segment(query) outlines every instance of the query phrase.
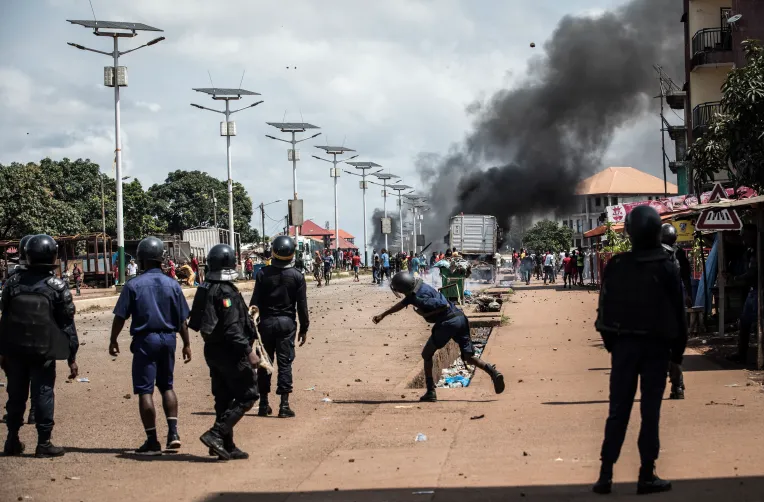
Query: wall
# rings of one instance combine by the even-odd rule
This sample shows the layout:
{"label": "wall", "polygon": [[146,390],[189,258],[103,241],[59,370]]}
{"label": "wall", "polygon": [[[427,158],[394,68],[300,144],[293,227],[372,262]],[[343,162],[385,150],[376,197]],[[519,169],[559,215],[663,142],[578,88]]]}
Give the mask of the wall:
{"label": "wall", "polygon": [[733,0],[691,0],[689,3],[689,10],[688,15],[690,31],[690,38],[699,30],[707,28],[717,28],[721,26],[721,8],[728,7],[732,7]]}
{"label": "wall", "polygon": [[703,67],[697,68],[691,73],[690,86],[690,94],[691,98],[690,111],[698,105],[703,103],[719,101],[721,98],[721,88],[731,67],[729,64],[717,67]]}
{"label": "wall", "polygon": [[740,43],[747,39],[751,39],[764,40],[764,3],[760,0],[731,0],[733,10],[733,14],[742,14],[743,18],[736,24],[736,28],[733,32],[733,46],[735,49],[735,64],[739,67],[745,65],[744,55],[740,47]]}

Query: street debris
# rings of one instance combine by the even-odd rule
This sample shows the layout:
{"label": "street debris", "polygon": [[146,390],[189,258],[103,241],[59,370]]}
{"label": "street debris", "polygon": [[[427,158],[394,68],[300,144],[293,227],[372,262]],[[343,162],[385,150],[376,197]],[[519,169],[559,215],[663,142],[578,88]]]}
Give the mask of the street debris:
{"label": "street debris", "polygon": [[321,401],[325,403],[330,403],[333,401],[328,397],[326,397],[321,400]]}
{"label": "street debris", "polygon": [[706,403],[706,406],[715,405],[727,406],[736,407],[742,407],[746,406],[744,404],[726,403],[719,403],[712,400],[708,403]]}
{"label": "street debris", "polygon": [[484,418],[486,416],[483,414],[479,415],[473,416],[469,419],[474,420],[479,420]]}
{"label": "street debris", "polygon": [[736,383],[734,384],[730,384],[724,386],[726,387],[740,387],[740,385]]}
{"label": "street debris", "polygon": [[414,408],[414,405],[399,405],[395,406],[395,409],[409,409]]}
{"label": "street debris", "polygon": [[418,433],[415,439],[415,442],[423,442],[427,441],[427,437],[426,435],[422,433]]}
{"label": "street debris", "polygon": [[82,479],[80,477],[72,476],[66,476],[65,479],[68,480],[78,480]]}
{"label": "street debris", "polygon": [[[438,381],[436,387],[443,388],[459,388],[468,387],[471,381],[475,371],[475,366],[471,365],[466,365],[462,359],[458,357],[449,368],[443,368],[441,377]],[[471,338],[476,356],[480,357],[492,332],[491,327],[484,327],[480,328],[473,328],[471,331]]]}
{"label": "street debris", "polygon": [[561,462],[565,461],[563,459],[558,457],[558,458],[555,459],[555,462]]}
{"label": "street debris", "polygon": [[77,381],[81,383],[90,383],[90,382],[89,378],[85,377],[81,377],[83,378],[78,378]]}
{"label": "street debris", "polygon": [[434,491],[432,490],[425,490],[421,491],[415,491],[411,493],[414,495],[423,495],[434,494]]}
{"label": "street debris", "polygon": [[308,388],[306,388],[305,391],[315,391],[316,387],[314,386]]}

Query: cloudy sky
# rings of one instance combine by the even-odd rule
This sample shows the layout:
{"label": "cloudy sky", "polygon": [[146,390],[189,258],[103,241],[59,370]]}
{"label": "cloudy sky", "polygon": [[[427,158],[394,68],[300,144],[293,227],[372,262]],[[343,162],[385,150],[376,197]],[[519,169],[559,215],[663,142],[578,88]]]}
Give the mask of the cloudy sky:
{"label": "cloudy sky", "polygon": [[[320,126],[323,136],[302,144],[298,173],[298,193],[305,201],[305,215],[321,225],[333,219],[333,190],[327,164],[311,158],[319,144],[343,144],[358,151],[359,159],[377,162],[410,185],[418,185],[412,162],[420,152],[446,152],[450,145],[461,140],[471,125],[466,106],[522,78],[529,59],[539,52],[563,15],[595,15],[625,2],[618,0],[471,0],[391,0],[380,2],[349,0],[271,2],[262,0],[92,0],[97,19],[141,22],[164,29],[165,42],[126,55],[121,62],[129,68],[129,87],[122,91],[122,127],[124,174],[139,178],[145,187],[163,180],[168,170],[203,170],[223,180],[226,176],[225,140],[219,136],[219,115],[191,108],[191,102],[213,107],[220,106],[191,87],[210,87],[209,72],[216,87],[237,87],[245,71],[242,87],[261,93],[264,104],[236,115],[238,134],[233,140],[233,177],[244,184],[255,204],[292,196],[291,164],[287,160],[286,144],[264,138],[266,134],[279,134],[266,121],[304,121]],[[0,10],[0,163],[35,161],[45,157],[91,158],[113,177],[113,89],[103,87],[102,67],[110,63],[109,57],[77,50],[65,44],[73,42],[108,51],[112,41],[65,20],[93,18],[87,0],[4,0]],[[661,172],[657,117],[642,117],[618,135],[607,158],[608,165],[630,165],[657,175]],[[340,181],[340,226],[362,239],[362,198],[356,177],[344,176]],[[133,39],[122,39],[123,51],[150,40],[154,36],[144,33]],[[368,191],[369,214],[383,203],[379,189]],[[268,207],[269,218],[281,219],[286,213],[286,202]],[[266,233],[271,234],[279,224],[266,219]],[[656,148],[644,150],[646,137]]]}

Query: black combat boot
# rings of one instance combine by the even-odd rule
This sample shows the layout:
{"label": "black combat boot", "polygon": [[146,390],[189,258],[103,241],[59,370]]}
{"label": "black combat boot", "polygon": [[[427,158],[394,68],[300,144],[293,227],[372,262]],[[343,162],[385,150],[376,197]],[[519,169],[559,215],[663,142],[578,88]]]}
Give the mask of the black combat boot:
{"label": "black combat boot", "polygon": [[598,481],[593,485],[592,490],[594,493],[601,494],[611,494],[612,488],[613,464],[606,462],[602,462]]}
{"label": "black combat boot", "polygon": [[266,395],[261,396],[259,406],[258,412],[258,416],[263,417],[272,415],[273,411],[269,404],[268,397],[267,393]]}
{"label": "black combat boot", "polygon": [[433,388],[429,389],[428,389],[424,395],[420,397],[420,402],[437,402],[437,397],[436,390]]}
{"label": "black combat boot", "polygon": [[640,469],[637,490],[638,495],[657,493],[669,491],[672,489],[672,485],[670,481],[664,480],[658,477],[655,473],[655,467],[653,463],[648,465],[643,465]]}
{"label": "black combat boot", "polygon": [[505,384],[503,375],[497,370],[495,365],[487,364],[487,371],[491,378],[493,383],[496,394],[501,394],[505,389]]}
{"label": "black combat boot", "polygon": [[64,456],[65,452],[64,448],[53,445],[49,440],[43,443],[38,443],[35,453],[35,458],[52,458]]}
{"label": "black combat boot", "polygon": [[4,446],[3,453],[6,456],[20,456],[25,450],[25,444],[21,442],[17,433],[15,434],[9,434]]}
{"label": "black combat boot", "polygon": [[233,437],[233,432],[232,432],[224,437],[224,445],[225,449],[229,452],[231,460],[245,460],[249,458],[249,454],[245,452],[238,448],[234,442]]}
{"label": "black combat boot", "polygon": [[200,441],[222,460],[229,460],[231,457],[229,452],[225,448],[224,437],[216,426],[206,432],[200,437]]}
{"label": "black combat boot", "polygon": [[27,424],[31,425],[35,425],[36,423],[36,410],[35,406],[30,406],[30,409],[27,421]]}
{"label": "black combat boot", "polygon": [[291,410],[288,399],[289,399],[289,394],[281,394],[281,401],[278,416],[280,418],[292,418],[296,416],[293,410]]}
{"label": "black combat boot", "polygon": [[684,388],[680,387],[676,388],[672,388],[671,392],[670,393],[669,399],[674,400],[681,400],[685,399],[685,397]]}

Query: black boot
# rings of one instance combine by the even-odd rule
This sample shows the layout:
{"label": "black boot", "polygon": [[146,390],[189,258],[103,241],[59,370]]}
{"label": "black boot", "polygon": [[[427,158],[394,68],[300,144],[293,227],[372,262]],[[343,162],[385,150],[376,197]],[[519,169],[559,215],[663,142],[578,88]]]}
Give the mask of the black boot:
{"label": "black boot", "polygon": [[45,442],[38,444],[36,449],[35,456],[37,458],[49,458],[60,457],[65,454],[65,450],[62,447],[54,446],[49,440]]}
{"label": "black boot", "polygon": [[434,388],[430,389],[428,389],[426,393],[422,396],[420,398],[420,402],[437,402],[437,396],[436,392]]}
{"label": "black boot", "polygon": [[281,401],[278,416],[280,418],[291,418],[295,417],[295,413],[291,410],[288,399],[289,399],[289,394],[281,394]]}
{"label": "black boot", "polygon": [[604,461],[601,465],[600,475],[598,481],[593,485],[592,490],[594,493],[601,494],[610,494],[612,490],[612,485],[613,465]]}
{"label": "black boot", "polygon": [[249,454],[243,451],[236,446],[233,439],[233,432],[232,432],[224,437],[224,445],[225,449],[229,452],[231,460],[245,460],[249,458]]}
{"label": "black boot", "polygon": [[655,474],[655,470],[654,463],[650,465],[643,465],[640,470],[637,488],[637,494],[648,494],[665,492],[671,490],[672,486],[671,482],[660,478]]}
{"label": "black boot", "polygon": [[670,393],[669,399],[674,400],[681,400],[685,399],[685,396],[684,389],[680,387],[678,388],[672,388],[671,392]]}
{"label": "black boot", "polygon": [[222,460],[230,460],[230,453],[225,449],[223,436],[218,428],[217,429],[217,424],[213,428],[204,433],[200,438],[200,441]]}
{"label": "black boot", "polygon": [[35,425],[36,423],[36,409],[34,405],[30,406],[30,409],[28,417],[27,424],[31,425]]}
{"label": "black boot", "polygon": [[3,453],[6,456],[20,456],[25,450],[25,444],[20,441],[18,434],[9,434],[4,446]]}
{"label": "black boot", "polygon": [[496,394],[501,394],[505,389],[505,384],[503,375],[497,370],[495,365],[487,364],[487,372],[491,377],[494,387]]}
{"label": "black boot", "polygon": [[259,417],[264,417],[272,415],[273,411],[269,405],[268,396],[267,394],[263,394],[260,399],[258,414]]}

